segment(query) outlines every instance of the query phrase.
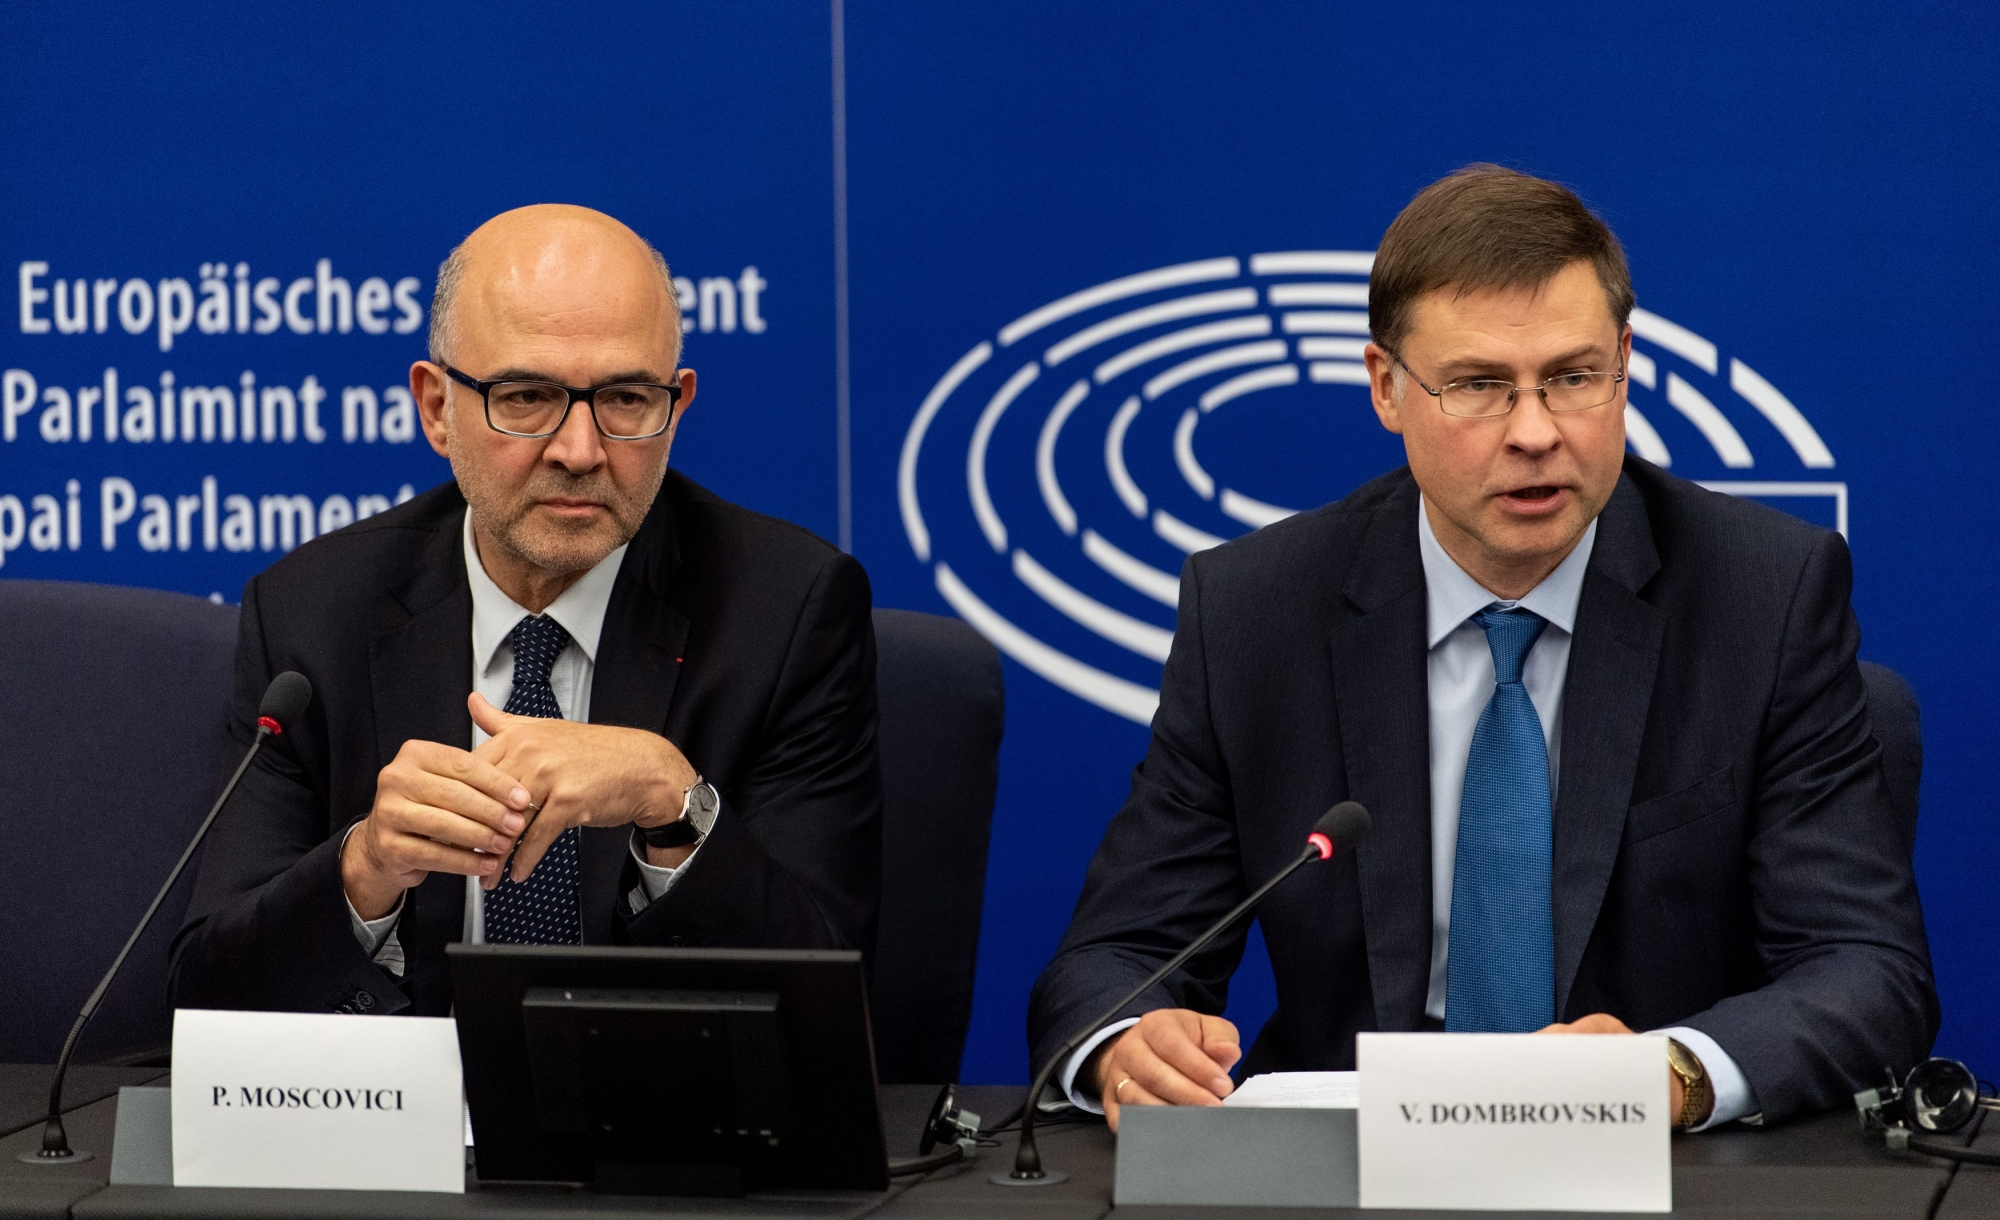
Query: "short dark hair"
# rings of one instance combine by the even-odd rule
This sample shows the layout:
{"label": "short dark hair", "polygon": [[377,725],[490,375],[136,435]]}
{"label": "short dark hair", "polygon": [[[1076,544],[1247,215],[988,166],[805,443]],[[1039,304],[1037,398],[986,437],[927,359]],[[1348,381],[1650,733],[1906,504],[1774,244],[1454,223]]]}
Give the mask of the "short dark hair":
{"label": "short dark hair", "polygon": [[1369,290],[1369,327],[1376,343],[1394,353],[1408,333],[1410,309],[1418,298],[1441,287],[1454,286],[1460,296],[1480,290],[1539,287],[1575,261],[1589,261],[1604,289],[1612,317],[1622,330],[1636,304],[1622,247],[1607,225],[1566,186],[1493,164],[1470,164],[1423,189],[1399,214],[1383,236],[1372,269]]}

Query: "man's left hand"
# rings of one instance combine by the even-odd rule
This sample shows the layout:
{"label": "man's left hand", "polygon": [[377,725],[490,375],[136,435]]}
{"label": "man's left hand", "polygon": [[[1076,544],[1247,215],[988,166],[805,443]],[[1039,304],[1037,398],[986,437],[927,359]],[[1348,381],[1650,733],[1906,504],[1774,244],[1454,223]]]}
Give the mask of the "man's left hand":
{"label": "man's left hand", "polygon": [[[1574,1022],[1553,1024],[1535,1032],[1542,1034],[1561,1033],[1576,1034],[1630,1034],[1635,1033],[1621,1020],[1607,1013],[1593,1013]],[[1669,1114],[1679,1116],[1685,1103],[1684,1088],[1678,1075],[1669,1068],[1670,1107]],[[1705,1113],[1699,1119],[1706,1122],[1709,1114]],[[1713,1101],[1711,1097],[1710,1108],[1712,1112]]]}
{"label": "man's left hand", "polygon": [[[516,882],[525,881],[560,832],[572,826],[662,825],[679,818],[687,790],[699,776],[674,744],[657,734],[635,729],[505,713],[474,692],[467,701],[474,723],[490,737],[474,751],[474,756],[518,779],[541,808],[519,842],[510,874]],[[693,852],[693,848],[647,849],[650,863],[675,868]],[[499,884],[497,874],[486,879],[489,887]]]}

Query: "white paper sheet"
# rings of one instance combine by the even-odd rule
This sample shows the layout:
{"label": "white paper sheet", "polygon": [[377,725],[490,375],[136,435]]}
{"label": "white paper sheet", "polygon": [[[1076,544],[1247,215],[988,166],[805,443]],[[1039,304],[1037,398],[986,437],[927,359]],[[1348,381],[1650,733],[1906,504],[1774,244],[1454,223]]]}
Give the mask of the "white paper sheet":
{"label": "white paper sheet", "polygon": [[1359,1078],[1357,1072],[1312,1072],[1270,1073],[1252,1077],[1245,1081],[1224,1101],[1224,1105],[1278,1108],[1315,1108],[1356,1109],[1359,1105]]}

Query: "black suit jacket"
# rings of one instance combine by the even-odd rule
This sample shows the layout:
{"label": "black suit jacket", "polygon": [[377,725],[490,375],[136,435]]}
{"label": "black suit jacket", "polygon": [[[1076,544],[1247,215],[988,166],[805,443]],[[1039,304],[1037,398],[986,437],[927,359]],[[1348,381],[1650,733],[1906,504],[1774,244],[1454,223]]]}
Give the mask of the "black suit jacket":
{"label": "black suit jacket", "polygon": [[[1845,1101],[1856,1088],[1925,1055],[1936,1030],[1937,1004],[1909,855],[1896,830],[1858,674],[1849,553],[1840,537],[1768,508],[1704,490],[1631,457],[1601,519],[1584,580],[1566,682],[1553,843],[1555,1006],[1563,1021],[1606,1010],[1638,1030],[1684,1023],[1708,1034],[1738,1062],[1767,1118]],[[1029,1033],[1038,1065],[1098,1012],[1295,856],[1320,812],[1351,797],[1374,813],[1372,836],[1356,851],[1286,882],[1258,911],[1277,980],[1278,1008],[1245,1057],[1242,1072],[1352,1068],[1356,1032],[1418,1030],[1424,1021],[1432,929],[1426,586],[1418,546],[1419,489],[1402,469],[1328,505],[1191,558],[1183,573],[1179,621],[1148,753],[1094,860],[1062,949],[1034,988]],[[1245,938],[1227,935],[1130,1010],[1180,1006],[1219,1014]]]}
{"label": "black suit jacket", "polygon": [[[672,470],[622,562],[608,605],[595,665],[589,720],[656,731],[674,742],[724,797],[716,828],[669,892],[633,917],[622,898],[636,883],[627,827],[582,830],[580,896],[584,943],[872,949],[879,893],[881,788],[876,749],[875,655],[867,578],[858,563],[803,529],[724,502]],[[472,606],[461,544],[464,499],[449,483],[396,508],[299,548],[250,582],[243,595],[233,731],[247,745],[262,692],[275,673],[294,668],[311,679],[315,697],[296,727],[267,744],[210,836],[175,955],[176,1006],[316,1011],[447,1013],[451,1000],[443,946],[461,938],[465,879],[436,873],[408,892],[398,931],[408,961],[400,984],[373,963],[353,934],[337,865],[342,832],[372,808],[378,773],[410,738],[468,746]]]}

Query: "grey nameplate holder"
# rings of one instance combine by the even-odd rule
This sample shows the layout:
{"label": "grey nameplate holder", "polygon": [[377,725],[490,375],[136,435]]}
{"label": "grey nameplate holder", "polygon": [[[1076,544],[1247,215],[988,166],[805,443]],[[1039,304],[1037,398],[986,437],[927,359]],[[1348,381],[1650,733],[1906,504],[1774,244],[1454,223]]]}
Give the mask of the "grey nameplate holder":
{"label": "grey nameplate holder", "polygon": [[1351,1208],[1358,1205],[1357,1111],[1352,1109],[1237,1107],[1131,1107],[1123,1108],[1117,1146],[1114,1198],[1115,1205],[1180,1205]]}
{"label": "grey nameplate holder", "polygon": [[172,1134],[171,1087],[124,1087],[119,1090],[109,1177],[110,1185],[172,1186],[174,1178]]}

